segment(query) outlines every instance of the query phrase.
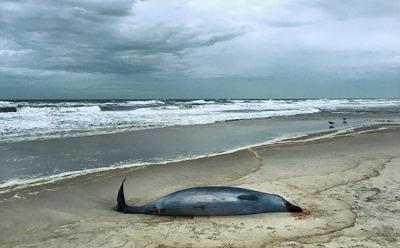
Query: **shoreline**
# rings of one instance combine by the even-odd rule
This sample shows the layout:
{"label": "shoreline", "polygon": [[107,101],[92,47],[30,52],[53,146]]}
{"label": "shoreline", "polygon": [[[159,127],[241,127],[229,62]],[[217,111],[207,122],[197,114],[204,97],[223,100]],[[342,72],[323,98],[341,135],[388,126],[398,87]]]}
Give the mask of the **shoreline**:
{"label": "shoreline", "polygon": [[373,124],[368,124],[332,130],[300,134],[289,137],[284,136],[263,142],[244,146],[227,150],[227,151],[213,153],[191,157],[178,158],[176,159],[157,162],[131,163],[123,163],[119,165],[113,165],[76,171],[65,172],[42,177],[19,179],[10,179],[0,184],[0,197],[4,194],[8,195],[19,190],[28,189],[32,187],[40,186],[74,178],[104,172],[116,170],[121,170],[133,168],[141,169],[149,166],[162,165],[167,165],[173,163],[183,162],[219,156],[230,154],[248,149],[258,148],[267,145],[282,144],[296,142],[307,142],[320,139],[331,138],[344,133],[352,133],[356,134],[356,130],[360,130],[360,132],[364,132],[374,131],[381,128],[386,129],[399,124],[395,123],[371,123]]}
{"label": "shoreline", "polygon": [[[399,244],[400,216],[395,204],[399,200],[396,192],[400,191],[400,153],[399,149],[400,125],[386,125],[383,130],[381,125],[374,128],[362,128],[337,135],[327,134],[324,139],[310,135],[307,142],[295,138],[290,141],[259,146],[224,155],[160,165],[100,172],[21,190],[0,202],[0,242],[6,247],[162,247],[307,247],[379,246],[392,247]],[[121,179],[127,177],[125,196],[130,205],[141,205],[168,193],[188,187],[212,185],[235,186],[278,194],[306,210],[303,214],[271,213],[241,216],[187,218],[149,215],[127,215],[114,211],[116,193]]]}
{"label": "shoreline", "polygon": [[[166,128],[172,128],[193,127],[197,127],[207,125],[211,125],[229,123],[235,122],[246,121],[268,120],[272,118],[277,120],[281,119],[302,117],[307,118],[311,117],[316,118],[313,114],[321,114],[324,112],[320,111],[315,113],[307,113],[288,115],[283,115],[263,117],[256,118],[232,119],[222,121],[218,121],[207,123],[185,124],[181,124],[161,126],[150,127],[132,128],[123,128],[112,131],[108,130],[104,132],[82,133],[71,134],[68,136],[60,136],[44,135],[41,137],[30,138],[26,138],[18,140],[6,140],[1,142],[1,144],[9,144],[21,142],[30,142],[51,140],[68,139],[78,138],[83,137],[91,137],[108,135],[129,133],[133,132],[142,131],[152,130],[157,131]],[[329,114],[335,116],[342,116],[339,114]]]}
{"label": "shoreline", "polygon": [[[11,138],[0,140],[2,144],[9,144],[21,142],[30,142],[50,140],[68,139],[73,138],[102,136],[105,135],[121,134],[139,131],[156,130],[167,128],[178,128],[191,126],[194,127],[199,126],[220,124],[245,121],[264,120],[272,119],[279,120],[295,119],[299,118],[312,119],[322,119],[328,117],[341,117],[344,115],[354,115],[355,119],[361,118],[371,121],[372,119],[386,121],[393,117],[393,113],[386,113],[381,111],[378,115],[372,112],[359,112],[361,113],[353,112],[331,112],[324,109],[321,109],[316,112],[272,115],[263,117],[252,117],[222,120],[218,120],[211,122],[188,124],[177,124],[161,126],[133,127],[116,128],[115,127],[107,129],[88,132],[83,130],[75,131],[77,132],[63,137],[63,134],[45,134],[37,137]],[[390,123],[398,123],[400,120],[398,117],[396,121],[390,120]],[[396,100],[400,100],[400,99],[393,99]],[[115,131],[110,130],[115,129]]]}

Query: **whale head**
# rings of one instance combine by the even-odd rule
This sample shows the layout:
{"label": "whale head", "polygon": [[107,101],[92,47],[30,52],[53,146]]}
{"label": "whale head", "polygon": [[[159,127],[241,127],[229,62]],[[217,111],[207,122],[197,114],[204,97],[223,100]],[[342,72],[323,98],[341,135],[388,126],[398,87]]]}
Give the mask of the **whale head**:
{"label": "whale head", "polygon": [[278,195],[269,195],[266,200],[267,205],[270,212],[302,212],[303,210],[302,208],[291,203],[282,197]]}
{"label": "whale head", "polygon": [[303,209],[300,207],[290,203],[291,202],[286,201],[285,204],[285,206],[288,212],[303,212]]}

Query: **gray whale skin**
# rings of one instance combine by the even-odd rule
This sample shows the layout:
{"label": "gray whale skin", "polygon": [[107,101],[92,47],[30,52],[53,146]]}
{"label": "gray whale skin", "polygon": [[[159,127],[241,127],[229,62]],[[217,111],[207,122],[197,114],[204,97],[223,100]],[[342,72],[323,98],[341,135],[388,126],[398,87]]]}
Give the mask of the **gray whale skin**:
{"label": "gray whale skin", "polygon": [[176,216],[214,216],[237,215],[241,215],[274,212],[303,212],[301,208],[290,203],[279,195],[271,194],[235,187],[197,187],[181,190],[167,195],[151,203],[141,206],[128,206],[125,201],[123,185],[124,185],[125,179],[121,185],[118,192],[116,210],[124,213],[141,214],[150,214]]}

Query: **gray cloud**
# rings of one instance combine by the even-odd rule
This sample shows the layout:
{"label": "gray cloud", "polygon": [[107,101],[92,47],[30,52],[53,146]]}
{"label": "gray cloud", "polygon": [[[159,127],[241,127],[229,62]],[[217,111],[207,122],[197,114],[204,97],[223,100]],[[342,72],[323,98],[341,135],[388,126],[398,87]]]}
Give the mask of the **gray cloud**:
{"label": "gray cloud", "polygon": [[135,2],[123,0],[109,2],[105,1],[39,1],[27,0],[25,1],[8,1],[3,3],[0,12],[1,37],[4,60],[0,65],[7,66],[15,66],[34,69],[77,72],[90,73],[94,72],[123,74],[144,73],[163,70],[163,61],[166,57],[177,56],[187,49],[205,46],[211,46],[216,43],[232,39],[241,34],[239,30],[223,30],[212,32],[200,29],[190,29],[181,23],[143,22],[132,11],[135,7]]}
{"label": "gray cloud", "polygon": [[[310,79],[318,80],[327,85],[360,85],[361,80],[368,81],[368,87],[373,88],[372,80],[380,77],[385,80],[375,84],[377,88],[382,84],[392,85],[387,92],[393,92],[393,85],[399,85],[400,49],[400,4],[395,0],[382,1],[374,0],[335,1],[323,0],[269,1],[249,0],[237,1],[173,0],[169,1],[155,0],[142,1],[122,0],[111,1],[89,0],[3,0],[0,4],[0,98],[16,97],[17,91],[47,92],[51,95],[70,96],[85,88],[97,91],[99,96],[107,97],[106,92],[120,92],[140,97],[162,97],[190,91],[195,95],[201,85],[223,98],[227,92],[239,94],[251,91],[247,84],[257,84],[253,93],[258,96],[262,87],[267,91],[273,85],[278,88],[282,85],[283,94],[274,91],[276,96],[291,95],[289,86],[306,88],[317,83],[309,83]],[[97,92],[91,92],[88,96],[95,97]],[[228,89],[231,83],[236,90]]]}
{"label": "gray cloud", "polygon": [[314,5],[319,8],[328,10],[331,15],[339,19],[346,19],[360,17],[365,17],[369,18],[374,17],[394,17],[398,18],[400,10],[400,5],[398,1],[388,1],[366,0],[354,0],[350,1],[342,0],[333,1],[327,0],[322,0],[318,1],[314,1]]}

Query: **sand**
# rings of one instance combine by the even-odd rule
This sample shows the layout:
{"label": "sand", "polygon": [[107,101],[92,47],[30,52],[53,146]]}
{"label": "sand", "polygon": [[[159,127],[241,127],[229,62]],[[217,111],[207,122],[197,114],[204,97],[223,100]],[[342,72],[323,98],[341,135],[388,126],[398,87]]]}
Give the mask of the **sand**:
{"label": "sand", "polygon": [[[361,129],[336,135],[312,136],[283,143],[256,147],[229,154],[189,161],[96,173],[42,186],[28,188],[0,196],[0,247],[400,247],[400,126],[388,125]],[[120,180],[126,176],[126,199],[132,204],[143,204],[172,191],[192,186],[211,185],[231,185],[279,194],[305,209],[303,214],[275,213],[228,217],[197,217],[193,218],[122,214],[112,210]]]}

